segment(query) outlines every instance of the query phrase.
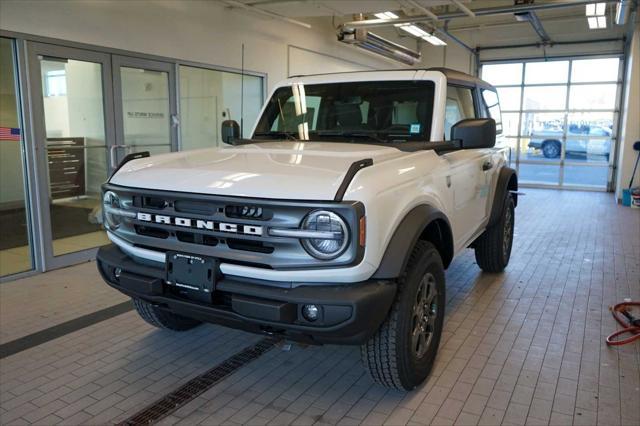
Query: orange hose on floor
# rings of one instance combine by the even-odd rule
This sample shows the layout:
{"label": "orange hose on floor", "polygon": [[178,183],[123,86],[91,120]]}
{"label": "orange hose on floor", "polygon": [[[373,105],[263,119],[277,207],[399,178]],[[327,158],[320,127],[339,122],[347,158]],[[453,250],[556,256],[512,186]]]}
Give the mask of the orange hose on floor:
{"label": "orange hose on floor", "polygon": [[[630,343],[636,340],[640,339],[640,318],[633,317],[627,308],[634,306],[636,307],[640,307],[640,302],[622,302],[610,308],[614,319],[624,328],[611,334],[606,339],[607,346],[618,346]],[[631,335],[629,337],[618,339],[618,337],[627,333]]]}

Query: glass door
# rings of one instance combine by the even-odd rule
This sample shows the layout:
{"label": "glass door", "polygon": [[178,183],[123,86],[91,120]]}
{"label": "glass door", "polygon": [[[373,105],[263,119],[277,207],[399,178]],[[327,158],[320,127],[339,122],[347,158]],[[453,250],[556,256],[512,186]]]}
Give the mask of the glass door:
{"label": "glass door", "polygon": [[178,128],[175,74],[175,65],[168,63],[121,56],[112,56],[112,67],[114,80],[116,132],[116,144],[111,148],[110,157],[112,167],[116,167],[125,155],[134,152],[149,151],[152,155],[176,151]]}
{"label": "glass door", "polygon": [[108,153],[114,140],[113,127],[111,88],[111,67],[109,55],[88,51],[38,43],[29,43],[28,48],[32,111],[38,188],[39,214],[38,229],[40,233],[45,269],[50,269],[92,258],[97,247],[109,243],[101,222],[101,185],[106,181],[111,170]]}
{"label": "glass door", "polygon": [[27,188],[23,154],[24,150],[24,134],[20,110],[20,103],[17,74],[16,51],[13,39],[6,38],[0,38],[0,277],[11,275],[31,270],[33,266],[31,243],[29,192]]}

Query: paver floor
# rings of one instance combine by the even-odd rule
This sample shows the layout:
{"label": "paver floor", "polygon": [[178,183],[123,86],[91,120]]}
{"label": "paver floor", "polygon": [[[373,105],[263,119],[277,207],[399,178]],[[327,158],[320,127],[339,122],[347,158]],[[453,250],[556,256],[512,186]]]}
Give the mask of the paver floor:
{"label": "paver floor", "polygon": [[[447,272],[447,313],[445,331],[433,373],[425,384],[411,392],[391,391],[374,384],[359,363],[359,348],[342,346],[276,348],[231,375],[165,419],[161,424],[392,424],[463,424],[640,425],[640,343],[612,349],[604,345],[604,337],[617,327],[607,307],[628,297],[640,301],[640,211],[615,205],[612,195],[603,193],[526,189],[516,211],[517,224],[512,260],[505,274],[484,274],[478,269],[471,249],[458,256]],[[257,340],[261,337],[208,324],[184,333],[161,332],[144,323],[135,312],[129,312],[0,360],[0,424],[111,424],[126,419],[140,409]],[[24,285],[32,290],[2,301],[2,336],[10,336],[12,328],[23,329],[20,307],[28,305],[29,315],[49,315],[49,310],[59,310],[55,288],[62,292],[65,280],[42,278],[56,274],[72,276],[74,286],[100,279],[89,264],[1,285],[3,300],[8,286]],[[103,295],[104,303],[119,303],[118,295]],[[89,306],[92,302],[92,292],[79,290]],[[37,292],[38,286],[48,286],[45,293]]]}

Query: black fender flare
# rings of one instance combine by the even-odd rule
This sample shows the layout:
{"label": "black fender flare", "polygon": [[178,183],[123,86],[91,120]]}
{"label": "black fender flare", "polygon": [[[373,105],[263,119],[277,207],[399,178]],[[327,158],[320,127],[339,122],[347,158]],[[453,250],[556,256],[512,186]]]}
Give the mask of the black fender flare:
{"label": "black fender flare", "polygon": [[401,275],[407,264],[412,251],[419,239],[425,239],[431,241],[439,250],[445,269],[449,265],[453,257],[453,239],[449,220],[443,212],[432,206],[424,204],[415,207],[405,215],[395,230],[387,246],[378,268],[372,278],[377,279],[393,279]]}
{"label": "black fender flare", "polygon": [[[491,213],[487,227],[491,227],[497,223],[503,210],[504,205],[504,201],[508,192],[512,191],[515,192],[518,190],[518,183],[516,171],[513,169],[505,166],[501,168],[497,179],[496,188],[491,209]],[[513,194],[514,200],[514,205],[517,206],[517,194]]]}

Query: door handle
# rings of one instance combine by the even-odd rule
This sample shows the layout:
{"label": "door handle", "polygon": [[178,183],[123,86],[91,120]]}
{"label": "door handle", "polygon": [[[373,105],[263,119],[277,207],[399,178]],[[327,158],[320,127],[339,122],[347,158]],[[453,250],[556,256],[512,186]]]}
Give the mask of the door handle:
{"label": "door handle", "polygon": [[493,163],[490,161],[485,161],[482,166],[482,170],[485,171],[489,170],[493,167]]}

